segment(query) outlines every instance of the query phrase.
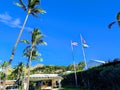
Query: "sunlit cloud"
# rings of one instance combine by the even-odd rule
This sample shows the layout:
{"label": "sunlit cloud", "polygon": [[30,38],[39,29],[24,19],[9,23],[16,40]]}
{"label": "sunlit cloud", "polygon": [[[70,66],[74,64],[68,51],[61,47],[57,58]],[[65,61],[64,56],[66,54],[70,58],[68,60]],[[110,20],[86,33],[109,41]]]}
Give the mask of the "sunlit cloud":
{"label": "sunlit cloud", "polygon": [[7,13],[3,14],[0,14],[0,18],[1,20],[10,21],[12,19],[11,15],[10,17]]}
{"label": "sunlit cloud", "polygon": [[25,27],[25,30],[32,31],[34,29],[30,27]]}
{"label": "sunlit cloud", "polygon": [[[0,14],[0,22],[1,22],[6,25],[12,28],[21,28],[22,27],[21,22],[19,18],[15,18],[11,16],[7,13],[3,13],[5,14]],[[25,27],[25,30],[31,31],[33,29],[30,27]]]}
{"label": "sunlit cloud", "polygon": [[12,21],[11,20],[10,26],[13,27],[18,27],[19,29],[20,25],[20,19],[18,18],[16,19]]}

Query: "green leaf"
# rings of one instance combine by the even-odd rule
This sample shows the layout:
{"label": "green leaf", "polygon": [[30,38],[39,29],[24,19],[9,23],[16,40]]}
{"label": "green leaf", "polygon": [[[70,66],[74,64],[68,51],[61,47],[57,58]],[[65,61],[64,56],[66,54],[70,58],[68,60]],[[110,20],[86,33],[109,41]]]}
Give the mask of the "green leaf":
{"label": "green leaf", "polygon": [[42,9],[38,8],[35,8],[31,10],[31,13],[38,14],[39,13],[43,14],[47,12],[46,11]]}
{"label": "green leaf", "polygon": [[108,27],[110,30],[112,27],[116,22],[114,21],[112,22],[108,25]]}
{"label": "green leaf", "polygon": [[22,5],[20,3],[14,2],[15,5],[22,8]]}
{"label": "green leaf", "polygon": [[35,6],[40,4],[40,0],[28,0],[29,4],[28,2],[28,7],[30,8],[34,8]]}
{"label": "green leaf", "polygon": [[30,44],[31,43],[27,40],[20,40],[20,42],[22,42],[26,44]]}
{"label": "green leaf", "polygon": [[34,17],[38,18],[38,15],[34,13],[31,13]]}
{"label": "green leaf", "polygon": [[22,7],[26,12],[27,8],[26,6],[23,2],[23,0],[19,0],[21,5],[22,5]]}
{"label": "green leaf", "polygon": [[47,45],[47,42],[43,42],[44,45]]}
{"label": "green leaf", "polygon": [[44,60],[41,58],[36,59],[42,61]]}
{"label": "green leaf", "polygon": [[41,58],[32,58],[32,60],[36,60],[43,61],[43,59]]}
{"label": "green leaf", "polygon": [[14,2],[15,5],[22,8],[23,8],[26,12],[27,8],[24,4],[20,2],[21,3]]}
{"label": "green leaf", "polygon": [[43,42],[45,41],[41,42],[41,44],[39,41],[38,45],[42,44],[40,45],[46,45],[47,47],[47,42]]}

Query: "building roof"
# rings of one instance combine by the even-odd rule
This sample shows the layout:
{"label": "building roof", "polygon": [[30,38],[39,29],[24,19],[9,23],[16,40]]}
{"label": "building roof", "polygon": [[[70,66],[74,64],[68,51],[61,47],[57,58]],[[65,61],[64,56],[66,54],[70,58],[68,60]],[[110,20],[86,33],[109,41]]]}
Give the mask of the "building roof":
{"label": "building roof", "polygon": [[34,75],[30,75],[30,77],[58,77],[58,74],[32,74]]}
{"label": "building roof", "polygon": [[[30,75],[30,80],[32,81],[33,80],[37,81],[35,80],[47,80],[50,79],[48,80],[52,79],[50,80],[55,79],[62,79],[62,77],[57,74],[32,74],[34,75]],[[27,76],[26,75],[26,77],[27,77]]]}

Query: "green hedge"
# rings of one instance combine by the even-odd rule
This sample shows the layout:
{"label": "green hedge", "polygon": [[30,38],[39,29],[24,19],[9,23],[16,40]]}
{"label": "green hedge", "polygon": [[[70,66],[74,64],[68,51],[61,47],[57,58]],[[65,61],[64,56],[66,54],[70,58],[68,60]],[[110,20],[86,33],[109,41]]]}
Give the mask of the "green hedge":
{"label": "green hedge", "polygon": [[[97,67],[92,68],[85,71],[79,72],[77,72],[78,86],[80,87],[84,87],[90,90],[120,90],[120,61],[113,61],[115,62],[110,62]],[[62,81],[62,86],[64,87],[68,86],[75,87],[75,76],[73,72],[72,74],[66,75],[63,76],[64,79]]]}

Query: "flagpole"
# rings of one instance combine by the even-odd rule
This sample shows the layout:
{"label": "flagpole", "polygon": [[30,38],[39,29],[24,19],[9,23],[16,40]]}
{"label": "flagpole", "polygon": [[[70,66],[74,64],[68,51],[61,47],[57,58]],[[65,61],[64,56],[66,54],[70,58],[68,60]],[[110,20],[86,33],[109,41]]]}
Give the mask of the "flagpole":
{"label": "flagpole", "polygon": [[73,48],[72,41],[71,39],[71,44],[72,56],[74,63],[74,68],[75,78],[75,82],[77,88],[78,86],[77,78],[76,69],[74,57]]}
{"label": "flagpole", "polygon": [[85,68],[87,71],[88,67],[87,64],[86,57],[83,45],[82,39],[82,35],[80,33],[81,42],[82,48],[83,56],[85,63]]}

